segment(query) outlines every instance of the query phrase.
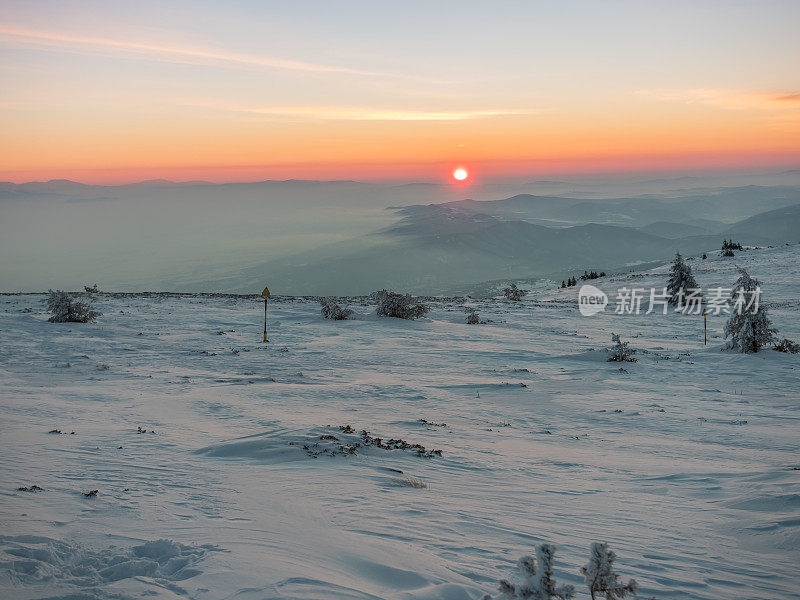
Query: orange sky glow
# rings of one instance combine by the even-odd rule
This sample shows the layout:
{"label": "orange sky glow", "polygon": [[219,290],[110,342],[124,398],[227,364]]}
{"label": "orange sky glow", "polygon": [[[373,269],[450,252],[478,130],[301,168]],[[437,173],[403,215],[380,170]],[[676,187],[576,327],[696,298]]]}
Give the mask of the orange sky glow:
{"label": "orange sky glow", "polygon": [[[800,44],[784,20],[757,18],[743,10],[723,16],[730,28],[712,28],[706,37],[689,30],[679,49],[669,45],[669,38],[635,32],[614,20],[601,33],[592,28],[592,14],[574,24],[578,48],[542,55],[554,43],[542,21],[558,22],[569,17],[553,8],[523,8],[519,15],[503,9],[488,15],[513,31],[516,18],[541,31],[528,37],[487,39],[487,48],[452,48],[451,43],[481,31],[480,16],[469,10],[457,19],[432,11],[426,29],[442,25],[441,43],[427,42],[419,49],[400,27],[372,36],[355,27],[343,37],[325,27],[323,15],[305,21],[290,10],[252,14],[243,5],[223,15],[210,7],[189,30],[178,7],[157,27],[117,5],[81,21],[80,10],[69,11],[52,4],[52,14],[25,3],[10,3],[0,15],[0,74],[9,85],[0,99],[0,179],[16,182],[62,178],[94,183],[121,183],[153,178],[219,181],[299,178],[433,180],[450,177],[453,165],[463,164],[477,177],[518,177],[565,173],[790,167],[800,164],[800,81],[795,70]],[[382,15],[361,15],[362,24],[377,27]],[[744,28],[751,28],[752,47],[738,43]],[[614,41],[613,30],[626,31],[629,37]],[[660,18],[682,21],[686,16],[669,13]],[[789,4],[780,4],[789,13],[798,12]]]}

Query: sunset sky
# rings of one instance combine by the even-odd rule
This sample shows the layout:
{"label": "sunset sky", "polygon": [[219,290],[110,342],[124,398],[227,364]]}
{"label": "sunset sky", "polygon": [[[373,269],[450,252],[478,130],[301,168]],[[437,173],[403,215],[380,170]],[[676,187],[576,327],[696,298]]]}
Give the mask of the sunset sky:
{"label": "sunset sky", "polygon": [[156,178],[226,181],[281,178],[434,180],[462,164],[478,177],[518,177],[568,173],[746,168],[791,168],[800,164],[800,1],[656,2],[238,2],[16,2],[0,2],[0,179],[17,182],[63,178],[87,182],[127,182]]}

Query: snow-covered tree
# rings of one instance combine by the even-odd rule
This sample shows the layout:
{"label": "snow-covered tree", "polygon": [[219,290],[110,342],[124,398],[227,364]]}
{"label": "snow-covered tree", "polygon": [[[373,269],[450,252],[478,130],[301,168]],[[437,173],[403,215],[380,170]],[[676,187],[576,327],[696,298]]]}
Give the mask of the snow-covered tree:
{"label": "snow-covered tree", "polygon": [[731,298],[733,306],[732,314],[725,326],[724,331],[725,338],[731,337],[726,348],[744,353],[756,353],[763,347],[775,341],[776,329],[772,327],[771,321],[767,315],[767,311],[760,298],[761,290],[759,281],[749,275],[745,269],[738,267],[739,276],[731,292]]}
{"label": "snow-covered tree", "polygon": [[519,580],[516,584],[504,579],[500,581],[498,600],[526,599],[531,600],[568,600],[574,597],[574,586],[566,584],[558,584],[555,580],[553,574],[553,565],[555,546],[550,544],[541,544],[536,549],[536,557],[528,555],[521,558],[517,563],[520,571]]}
{"label": "snow-covered tree", "polygon": [[345,320],[354,314],[354,311],[348,308],[344,308],[337,304],[333,298],[321,298],[320,300],[322,316],[327,319],[338,320]]}
{"label": "snow-covered tree", "polygon": [[74,299],[72,295],[66,292],[60,290],[54,291],[49,289],[49,294],[46,300],[47,309],[52,315],[49,319],[50,322],[69,322],[88,323],[93,321],[102,314],[92,309],[89,304]]}
{"label": "snow-covered tree", "polygon": [[480,324],[480,319],[478,314],[475,308],[471,307],[465,307],[466,319],[466,324]]}
{"label": "snow-covered tree", "polygon": [[417,318],[421,318],[425,316],[429,310],[427,306],[419,302],[414,298],[408,294],[401,294],[384,290],[373,293],[378,306],[377,311],[378,316],[386,316],[412,320]]}
{"label": "snow-covered tree", "polygon": [[698,285],[692,274],[691,268],[684,260],[680,253],[677,251],[672,265],[670,269],[670,273],[667,284],[667,291],[669,295],[669,304],[673,305],[682,306],[685,297],[689,290],[698,289]]}
{"label": "snow-covered tree", "polygon": [[628,594],[635,595],[638,587],[635,580],[631,579],[626,583],[620,580],[620,576],[614,570],[615,553],[611,550],[606,543],[592,543],[589,561],[581,570],[593,600],[600,594],[604,594],[607,600],[614,600],[625,598]]}
{"label": "snow-covered tree", "polygon": [[636,349],[629,347],[629,342],[621,342],[620,335],[612,333],[612,341],[615,345],[605,350],[608,356],[607,361],[610,362],[636,362],[636,359],[632,356],[636,353]]}
{"label": "snow-covered tree", "polygon": [[512,283],[510,286],[505,288],[503,293],[506,298],[513,301],[520,301],[528,291],[518,288],[516,284]]}

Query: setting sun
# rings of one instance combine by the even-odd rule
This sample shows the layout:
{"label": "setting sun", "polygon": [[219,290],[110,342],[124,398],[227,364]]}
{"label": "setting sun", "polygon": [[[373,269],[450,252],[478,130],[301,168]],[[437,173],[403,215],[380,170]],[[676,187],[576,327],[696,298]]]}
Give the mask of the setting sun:
{"label": "setting sun", "polygon": [[463,181],[467,179],[468,175],[468,171],[463,167],[459,167],[453,171],[453,178],[458,181]]}

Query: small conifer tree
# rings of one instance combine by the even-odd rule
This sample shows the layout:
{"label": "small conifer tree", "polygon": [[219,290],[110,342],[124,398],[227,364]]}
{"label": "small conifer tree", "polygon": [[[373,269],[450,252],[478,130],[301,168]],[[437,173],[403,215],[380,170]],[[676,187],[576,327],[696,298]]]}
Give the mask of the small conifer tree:
{"label": "small conifer tree", "polygon": [[680,253],[677,252],[670,270],[670,275],[667,284],[667,291],[669,295],[669,304],[681,307],[689,290],[695,290],[699,288],[692,274],[691,268],[684,260]]}
{"label": "small conifer tree", "polygon": [[508,299],[514,301],[520,301],[528,291],[518,288],[516,284],[513,283],[509,287],[504,288],[504,296]]}
{"label": "small conifer tree", "polygon": [[635,580],[631,579],[626,583],[620,580],[620,576],[614,570],[615,553],[611,550],[606,543],[592,543],[589,562],[581,570],[589,590],[592,600],[596,600],[597,595],[604,593],[606,600],[615,600],[625,598],[628,594],[635,595],[637,591],[638,586]]}
{"label": "small conifer tree", "polygon": [[574,586],[566,584],[559,584],[555,581],[553,573],[553,561],[556,548],[550,544],[542,544],[535,549],[536,556],[524,556],[518,562],[520,577],[518,583],[513,583],[505,579],[500,581],[499,587],[500,595],[497,600],[525,599],[530,600],[568,600],[574,597]]}
{"label": "small conifer tree", "polygon": [[756,353],[763,347],[774,342],[777,329],[773,328],[767,313],[767,309],[760,300],[760,282],[749,275],[745,269],[737,267],[740,275],[731,293],[732,313],[724,329],[725,338],[731,337],[726,346],[729,349],[745,353]]}

